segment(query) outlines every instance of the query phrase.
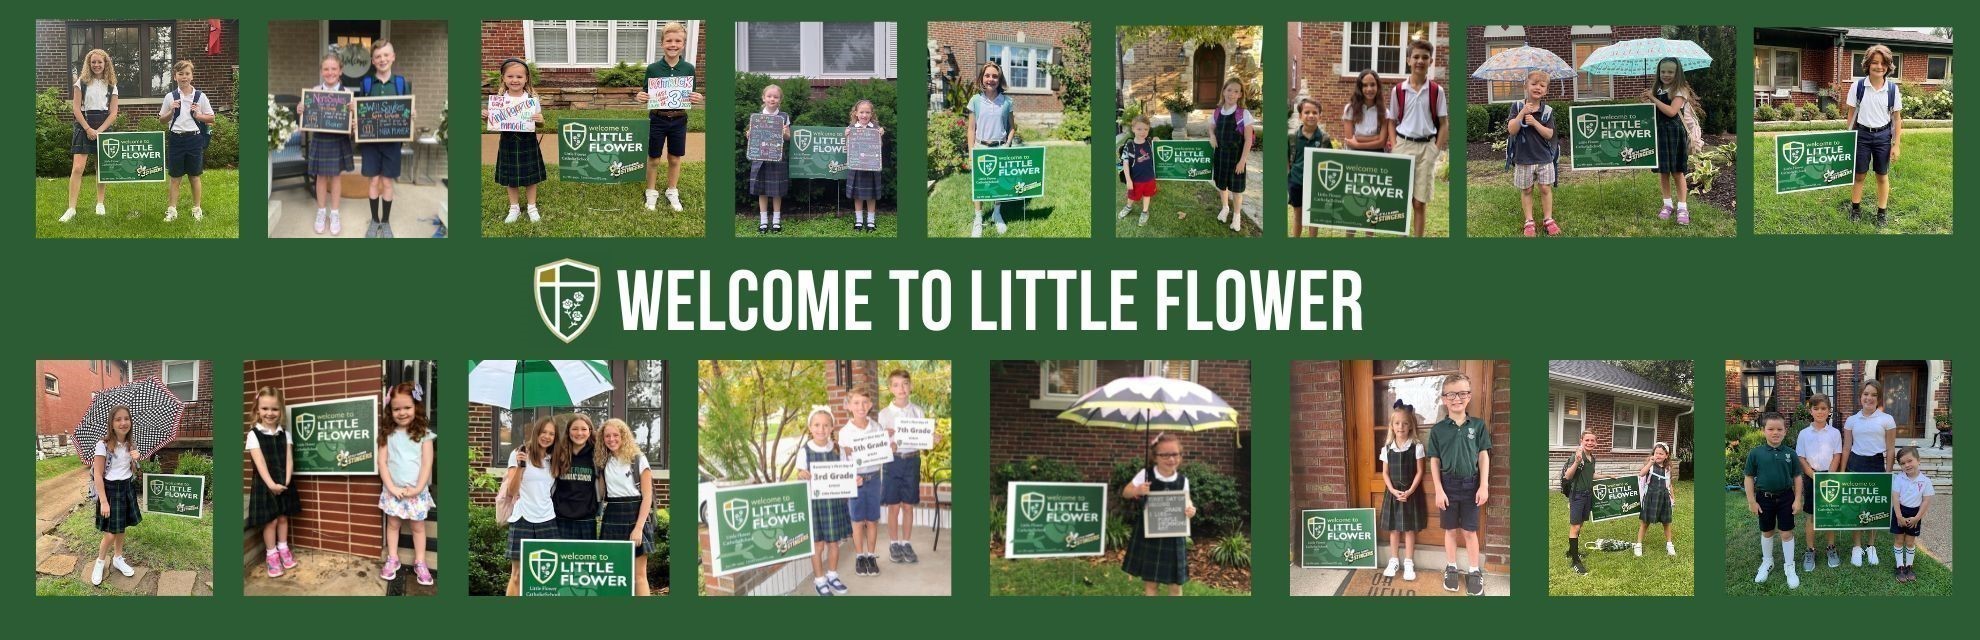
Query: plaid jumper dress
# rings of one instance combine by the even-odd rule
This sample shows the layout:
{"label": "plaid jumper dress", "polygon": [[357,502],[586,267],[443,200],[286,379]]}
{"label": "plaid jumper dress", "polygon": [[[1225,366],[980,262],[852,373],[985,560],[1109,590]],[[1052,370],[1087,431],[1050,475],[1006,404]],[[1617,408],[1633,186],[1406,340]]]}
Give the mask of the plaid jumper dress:
{"label": "plaid jumper dress", "polygon": [[501,132],[499,137],[498,154],[495,170],[495,180],[499,186],[520,188],[536,185],[548,179],[537,132]]}
{"label": "plaid jumper dress", "polygon": [[[1659,110],[1655,116],[1657,143],[1657,160],[1654,172],[1659,174],[1682,173],[1690,173],[1688,154],[1688,134],[1680,116],[1666,116]],[[1672,104],[1673,100],[1668,93],[1661,92],[1654,95],[1656,100],[1666,105]]]}
{"label": "plaid jumper dress", "polygon": [[1220,191],[1241,192],[1246,190],[1246,168],[1238,165],[1239,158],[1245,151],[1244,129],[1248,124],[1248,117],[1242,107],[1227,115],[1222,113],[1222,107],[1212,110],[1212,134],[1216,139],[1216,148],[1213,155],[1212,172],[1213,183]]}
{"label": "plaid jumper dress", "polygon": [[[787,156],[784,160],[772,161],[755,160],[751,161],[749,181],[749,193],[754,196],[783,197],[787,194],[790,180],[790,170]],[[786,125],[790,122],[786,116]]]}
{"label": "plaid jumper dress", "polygon": [[[292,485],[278,496],[256,474],[247,507],[247,527],[258,527],[273,521],[279,516],[298,516],[302,511],[298,493]],[[250,427],[250,432],[256,439],[270,478],[279,478],[287,471],[288,453],[286,430],[272,434],[263,434],[259,428]]]}
{"label": "plaid jumper dress", "polygon": [[[1397,499],[1385,490],[1380,523],[1382,530],[1409,532],[1421,530],[1427,525],[1427,511],[1424,483],[1420,483],[1407,501]],[[1383,446],[1384,472],[1387,476],[1390,484],[1399,489],[1407,489],[1416,479],[1419,468],[1417,452],[1421,444],[1413,442],[1404,451],[1396,451],[1393,446]]]}
{"label": "plaid jumper dress", "polygon": [[1670,524],[1672,520],[1672,496],[1669,485],[1669,469],[1652,466],[1650,472],[1645,478],[1645,485],[1641,493],[1641,502],[1640,521],[1647,524]]}
{"label": "plaid jumper dress", "polygon": [[[1144,537],[1143,520],[1144,499],[1131,501],[1127,516],[1133,527],[1122,565],[1123,571],[1146,581],[1164,584],[1185,584],[1189,579],[1186,538],[1179,537],[1149,538]],[[1150,470],[1146,475],[1149,491],[1177,491],[1186,489],[1187,480],[1179,471],[1173,481],[1163,481]]]}
{"label": "plaid jumper dress", "polygon": [[[842,541],[851,535],[851,518],[847,498],[815,499],[811,500],[813,535],[814,541],[823,543]],[[810,463],[825,462],[836,462],[842,460],[841,453],[836,445],[826,452],[813,451],[808,443],[801,448],[805,456],[808,468]]]}
{"label": "plaid jumper dress", "polygon": [[[610,496],[608,491],[598,536],[598,540],[629,540],[635,525],[639,520],[642,497],[636,490],[631,496]],[[653,550],[658,527],[650,513],[641,530],[641,539],[634,546],[635,556],[644,556]],[[608,458],[604,473],[624,473],[637,485],[642,467],[636,463],[624,463],[614,458]]]}
{"label": "plaid jumper dress", "polygon": [[[117,480],[108,480],[109,462],[113,456],[105,456],[105,479],[103,483],[104,501],[108,504],[109,516],[97,515],[95,521],[98,530],[105,533],[120,534],[127,528],[141,522],[142,516],[138,495],[138,475],[133,470],[133,477]],[[132,464],[135,465],[136,447],[130,446]]]}

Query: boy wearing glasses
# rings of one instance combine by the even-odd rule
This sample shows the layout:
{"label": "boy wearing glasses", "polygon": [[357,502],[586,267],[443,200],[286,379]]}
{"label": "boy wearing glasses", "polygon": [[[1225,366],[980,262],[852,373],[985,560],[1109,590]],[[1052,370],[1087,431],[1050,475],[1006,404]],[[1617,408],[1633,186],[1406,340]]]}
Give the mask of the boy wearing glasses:
{"label": "boy wearing glasses", "polygon": [[[1424,452],[1429,459],[1447,561],[1444,577],[1444,589],[1455,592],[1462,590],[1469,596],[1483,595],[1482,558],[1479,531],[1480,508],[1489,500],[1489,451],[1491,442],[1488,428],[1484,420],[1467,415],[1472,389],[1468,376],[1453,374],[1445,378],[1441,386],[1440,419],[1433,427]],[[1468,572],[1461,573],[1456,553],[1460,529],[1470,564]]]}

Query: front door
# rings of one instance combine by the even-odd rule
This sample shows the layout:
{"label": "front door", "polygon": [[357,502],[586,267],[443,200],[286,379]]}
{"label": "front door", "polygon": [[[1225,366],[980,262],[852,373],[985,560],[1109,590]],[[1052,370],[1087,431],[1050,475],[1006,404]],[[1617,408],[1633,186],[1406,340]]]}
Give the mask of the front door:
{"label": "front door", "polygon": [[[1469,410],[1472,415],[1490,416],[1492,412],[1492,361],[1424,360],[1349,361],[1344,368],[1347,372],[1346,433],[1351,468],[1350,483],[1352,506],[1380,509],[1386,491],[1381,464],[1384,459],[1383,448],[1388,445],[1390,408],[1398,399],[1416,409],[1419,426],[1417,441],[1424,442],[1437,417],[1442,380],[1447,374],[1462,373],[1471,378],[1472,400]],[[1441,537],[1436,535],[1437,520],[1433,511],[1418,539],[1418,545],[1440,546]],[[1428,476],[1420,484],[1425,496],[1431,496]]]}
{"label": "front door", "polygon": [[1222,88],[1226,70],[1226,57],[1224,49],[1221,44],[1199,45],[1192,57],[1194,94],[1192,98],[1196,108],[1201,109],[1214,108],[1220,104]]}
{"label": "front door", "polygon": [[1924,411],[1924,393],[1920,384],[1924,368],[1916,362],[1888,362],[1879,364],[1877,378],[1882,386],[1885,400],[1885,411],[1893,418],[1898,438],[1923,438],[1925,434]]}

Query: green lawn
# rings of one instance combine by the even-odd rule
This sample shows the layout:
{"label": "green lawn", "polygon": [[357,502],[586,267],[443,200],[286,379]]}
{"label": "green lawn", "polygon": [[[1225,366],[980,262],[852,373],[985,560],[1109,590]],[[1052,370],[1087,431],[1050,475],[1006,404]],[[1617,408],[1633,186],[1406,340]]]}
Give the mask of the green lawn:
{"label": "green lawn", "polygon": [[71,455],[35,460],[35,480],[37,484],[44,480],[61,475],[71,470],[81,468],[82,464],[79,458]]}
{"label": "green lawn", "polygon": [[[1557,491],[1549,491],[1549,522],[1551,530],[1547,547],[1549,595],[1649,595],[1691,596],[1694,591],[1694,482],[1682,481],[1675,486],[1677,505],[1673,513],[1672,531],[1678,555],[1673,558],[1665,553],[1662,525],[1654,525],[1643,535],[1643,556],[1639,558],[1629,551],[1584,551],[1589,574],[1575,574],[1564,554],[1568,530],[1567,499]],[[1636,516],[1583,525],[1581,536],[1584,543],[1602,538],[1635,542],[1640,521]]]}
{"label": "green lawn", "polygon": [[57,222],[67,206],[68,177],[35,178],[35,236],[44,238],[238,238],[241,197],[238,171],[231,169],[207,169],[202,177],[204,220],[195,223],[191,215],[192,201],[190,184],[182,178],[178,220],[165,224],[163,217],[168,200],[166,183],[125,183],[106,185],[106,216],[94,216],[95,180],[93,171],[85,175],[78,200],[77,215],[68,223]]}
{"label": "green lawn", "polygon": [[[1113,596],[1143,596],[1143,581],[1122,571],[1118,559],[1057,558],[1045,559],[1008,560],[992,556],[990,564],[991,595],[1056,596],[1092,595]],[[1235,596],[1248,594],[1209,587],[1196,580],[1184,584],[1183,593],[1187,596]],[[1169,586],[1158,586],[1158,594],[1165,596],[1169,593]]]}
{"label": "green lawn", "polygon": [[1756,234],[1950,234],[1953,226],[1954,158],[1952,129],[1942,129],[1907,131],[1903,134],[1900,157],[1891,168],[1888,224],[1881,232],[1874,224],[1875,174],[1866,175],[1863,221],[1852,223],[1839,206],[1849,201],[1850,188],[1841,187],[1779,195],[1774,193],[1775,161],[1775,133],[1756,133],[1754,204]]}
{"label": "green lawn", "polygon": [[[213,508],[209,503],[204,517],[200,520],[149,514],[137,525],[126,529],[126,554],[132,565],[149,567],[155,570],[198,570],[211,572],[213,564]],[[56,528],[59,536],[68,541],[70,553],[77,554],[84,561],[93,561],[102,534],[95,527],[93,508],[78,508]]]}
{"label": "green lawn", "polygon": [[[562,183],[557,176],[556,165],[548,166],[548,180],[538,185],[538,203],[543,215],[542,222],[529,223],[526,213],[515,222],[504,224],[508,205],[507,189],[494,182],[492,165],[481,165],[481,191],[482,233],[484,237],[671,237],[698,238],[705,235],[706,179],[704,162],[684,162],[679,183],[685,212],[671,212],[663,195],[658,204],[658,212],[644,210],[644,180],[614,184]],[[527,195],[521,195],[518,200],[526,207]],[[664,190],[664,177],[658,185]]]}
{"label": "green lawn", "polygon": [[[1690,198],[1691,225],[1678,225],[1675,218],[1661,220],[1655,215],[1663,202],[1657,175],[1644,171],[1598,171],[1572,172],[1564,162],[1559,169],[1561,183],[1554,191],[1555,217],[1562,229],[1561,237],[1645,237],[1649,236],[1732,237],[1737,232],[1734,216],[1696,196]],[[1522,237],[1523,216],[1519,191],[1512,186],[1511,178],[1502,161],[1475,161],[1467,163],[1467,196],[1468,236],[1473,237]],[[1536,193],[1534,208],[1537,237],[1545,238],[1543,208]]]}
{"label": "green lawn", "polygon": [[751,237],[778,238],[782,237],[837,238],[895,238],[898,234],[898,218],[892,211],[886,216],[876,218],[877,231],[871,232],[855,232],[852,228],[852,216],[849,207],[840,216],[812,215],[800,218],[787,215],[782,221],[782,233],[758,234],[758,218],[753,214],[739,214],[734,217],[734,233],[737,238]]}
{"label": "green lawn", "polygon": [[[1092,235],[1091,223],[1092,161],[1090,144],[1047,146],[1046,151],[1047,185],[1043,196],[1025,201],[1023,208],[1016,202],[1005,203],[1001,209],[1008,227],[1005,237],[1057,238],[1086,238]],[[970,173],[959,173],[940,179],[928,197],[929,216],[927,232],[928,237],[968,237],[974,217],[970,191]],[[984,238],[997,236],[986,202],[984,209]]]}
{"label": "green lawn", "polygon": [[[544,111],[544,131],[555,132],[562,118],[609,119],[645,119],[649,116],[645,109],[637,108],[625,109],[588,109],[584,110],[564,109],[553,109]],[[707,109],[688,109],[689,132],[705,132],[705,126]]]}
{"label": "green lawn", "polygon": [[[92,586],[72,576],[54,577],[37,577],[34,593],[38,596],[122,596],[126,594],[113,589]],[[90,561],[93,562],[93,555]]]}
{"label": "green lawn", "polygon": [[[1208,237],[1212,238],[1257,237],[1257,227],[1246,221],[1243,235],[1231,231],[1228,221],[1218,222],[1216,216],[1221,207],[1219,193],[1212,182],[1160,181],[1151,205],[1147,225],[1138,224],[1140,208],[1138,202],[1125,218],[1116,218],[1114,234],[1122,238],[1145,237]],[[1113,213],[1118,213],[1120,204],[1125,203],[1128,186],[1117,179]],[[1246,193],[1247,203],[1259,196],[1255,193]],[[1188,212],[1187,216],[1179,220],[1178,212]]]}
{"label": "green lawn", "polygon": [[[1427,204],[1425,218],[1426,231],[1424,237],[1446,238],[1450,236],[1450,191],[1448,182],[1439,182],[1431,201]],[[1287,210],[1288,233],[1292,237],[1299,237],[1312,232],[1304,229],[1300,224],[1301,220],[1299,210],[1288,205]],[[1319,237],[1348,237],[1348,232],[1332,229],[1318,229]],[[1408,237],[1389,234],[1378,234],[1378,237]]]}
{"label": "green lawn", "polygon": [[[1849,531],[1838,532],[1838,544],[1842,557],[1842,565],[1832,569],[1827,566],[1825,557],[1818,554],[1817,567],[1813,573],[1800,573],[1800,589],[1788,590],[1783,573],[1778,540],[1773,541],[1777,565],[1765,584],[1753,583],[1760,560],[1757,518],[1748,510],[1743,492],[1728,492],[1724,499],[1724,514],[1726,525],[1726,592],[1730,595],[1762,595],[1833,596],[1880,595],[1897,596],[1928,595],[1951,596],[1954,575],[1936,560],[1921,552],[1916,562],[1917,582],[1901,585],[1894,580],[1889,549],[1891,538],[1887,531],[1877,534],[1884,546],[1880,549],[1881,565],[1856,567],[1849,565]],[[1805,514],[1796,514],[1796,556],[1803,550],[1807,535],[1799,528],[1809,525]],[[1928,515],[1925,527],[1952,526],[1949,522],[1931,520]]]}

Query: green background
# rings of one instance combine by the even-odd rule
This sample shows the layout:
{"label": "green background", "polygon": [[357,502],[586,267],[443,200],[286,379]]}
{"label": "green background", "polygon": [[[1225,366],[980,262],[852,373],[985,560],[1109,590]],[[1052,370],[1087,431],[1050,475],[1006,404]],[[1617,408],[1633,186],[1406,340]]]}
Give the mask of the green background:
{"label": "green background", "polygon": [[[257,197],[265,174],[244,169],[241,192],[249,196],[239,240],[111,241],[34,240],[31,216],[17,216],[2,241],[8,266],[44,274],[21,285],[34,310],[14,315],[15,336],[0,345],[17,378],[7,414],[27,421],[35,409],[25,381],[36,358],[205,358],[214,363],[216,469],[239,468],[241,360],[256,358],[515,358],[666,358],[677,367],[670,387],[675,518],[673,584],[684,591],[696,582],[693,484],[696,358],[953,358],[956,413],[953,597],[946,600],[857,599],[821,604],[675,596],[632,612],[626,604],[579,599],[514,604],[466,597],[466,503],[455,496],[439,506],[447,523],[440,598],[406,608],[361,598],[241,599],[239,565],[216,562],[216,597],[199,600],[132,599],[113,610],[135,621],[190,615],[250,629],[284,628],[304,637],[350,632],[295,624],[308,619],[358,620],[428,634],[456,632],[498,619],[502,630],[525,633],[568,630],[574,615],[597,615],[606,633],[722,634],[738,616],[831,611],[878,616],[914,629],[980,630],[1018,615],[1068,632],[1091,633],[1154,618],[1148,604],[1127,599],[988,598],[987,551],[987,493],[988,473],[988,361],[1011,358],[1253,358],[1254,595],[1168,604],[1159,620],[1172,635],[1228,634],[1241,625],[1289,627],[1326,614],[1334,629],[1364,634],[1387,632],[1391,615],[1429,614],[1500,638],[1539,618],[1567,627],[1602,628],[1645,615],[1647,603],[1723,633],[1782,629],[1801,603],[1772,604],[1723,595],[1724,548],[1696,548],[1699,595],[1689,600],[1547,598],[1544,565],[1562,544],[1546,534],[1546,359],[1692,359],[1698,363],[1698,470],[1719,470],[1724,358],[1970,358],[1976,350],[1967,322],[1977,307],[1959,276],[1976,272],[1973,237],[1752,236],[1749,198],[1741,198],[1740,238],[1465,239],[1464,207],[1453,206],[1452,238],[1368,242],[1263,238],[1024,240],[926,239],[923,199],[901,198],[900,238],[857,251],[853,239],[800,240],[788,251],[748,250],[729,225],[710,225],[708,239],[482,239],[470,217],[456,218],[448,240],[361,244],[268,238]],[[1515,426],[1501,447],[1513,452],[1513,599],[1479,603],[1364,599],[1345,605],[1286,596],[1290,545],[1288,431],[1289,359],[1390,358],[1512,358]],[[567,257],[619,268],[949,269],[960,284],[972,268],[1144,269],[1135,293],[1145,305],[1153,293],[1151,256],[1164,268],[1319,268],[1359,270],[1364,280],[1365,327],[1357,332],[1118,333],[1050,330],[976,333],[957,323],[944,332],[670,334],[620,331],[612,309],[570,346],[546,332],[534,310],[529,279],[533,267]],[[1272,133],[1284,114],[1287,20],[1421,16],[1454,22],[1450,46],[1462,53],[1465,23],[1502,23],[1510,10],[1552,23],[1671,22],[1687,15],[1737,25],[1745,43],[1753,25],[1876,19],[1861,2],[1806,0],[1785,14],[1780,6],[1682,1],[1657,5],[1535,5],[1519,9],[1450,0],[1425,0],[1404,8],[1256,4],[1216,15],[1183,0],[1145,0],[1129,11],[1099,2],[1030,7],[946,5],[888,0],[851,5],[766,0],[704,9],[710,110],[726,114],[734,80],[732,20],[768,13],[813,21],[862,16],[900,21],[900,87],[919,96],[927,20],[1092,19],[1095,34],[1111,34],[1119,23],[1244,21],[1265,24],[1265,194],[1284,193],[1286,138]],[[85,7],[90,16],[227,15],[241,18],[242,96],[262,96],[268,18],[450,18],[451,155],[451,209],[478,211],[475,118],[481,78],[478,19],[553,13],[603,18],[622,10],[567,11],[515,0],[330,8],[223,0],[177,10],[129,0],[101,0]],[[31,535],[15,530],[16,581],[4,606],[25,634],[74,633],[74,620],[110,610],[79,598],[30,599]],[[1913,599],[1873,598],[1861,603],[1910,618],[1920,632],[1948,635],[1975,615]],[[3,163],[20,204],[30,200],[32,127],[14,127]],[[1094,71],[1096,132],[1111,131],[1113,71],[1102,35]],[[34,56],[33,18],[54,10],[15,4],[4,8],[17,60]],[[1700,486],[1697,540],[1723,540],[1722,505],[1741,498]],[[1888,617],[1838,615],[1821,623],[1836,633],[1865,634],[1888,629]],[[320,300],[354,300],[340,313],[293,313],[276,302],[299,292]],[[901,111],[900,148],[924,148],[926,119],[919,109]],[[890,326],[896,290],[884,279],[869,290],[877,328]],[[733,131],[716,126],[707,133],[711,165],[735,163]],[[1907,14],[1967,28],[1980,12],[1943,5]],[[1462,72],[1451,74],[1451,126],[1463,131]],[[238,527],[215,527],[217,558],[242,547]],[[18,513],[32,501],[23,464],[6,505]],[[730,171],[709,171],[711,202],[739,187]],[[0,113],[17,123],[31,116],[24,86]],[[1097,144],[1092,182],[1110,181],[1112,150]],[[1095,190],[1094,228],[1114,210],[1112,190]],[[902,176],[921,176],[926,162],[919,151],[900,154]],[[466,414],[466,393],[447,393],[438,407],[451,417]],[[263,107],[249,99],[242,130],[263,130]],[[244,143],[242,167],[263,166],[266,146]],[[239,521],[239,501],[218,500],[216,521]],[[1265,229],[1284,228],[1285,207],[1267,206]],[[447,388],[466,388],[464,366],[444,372]],[[1742,63],[1737,86],[1751,86],[1751,65]],[[1452,202],[1464,202],[1463,180],[1452,180]],[[1466,148],[1454,143],[1450,161],[1462,168]],[[1859,312],[1864,297],[1882,301],[1876,313]],[[1750,101],[1741,99],[1739,122],[1751,121]],[[1751,194],[1752,172],[1741,171],[1740,188]],[[132,287],[134,268],[152,276]]]}

